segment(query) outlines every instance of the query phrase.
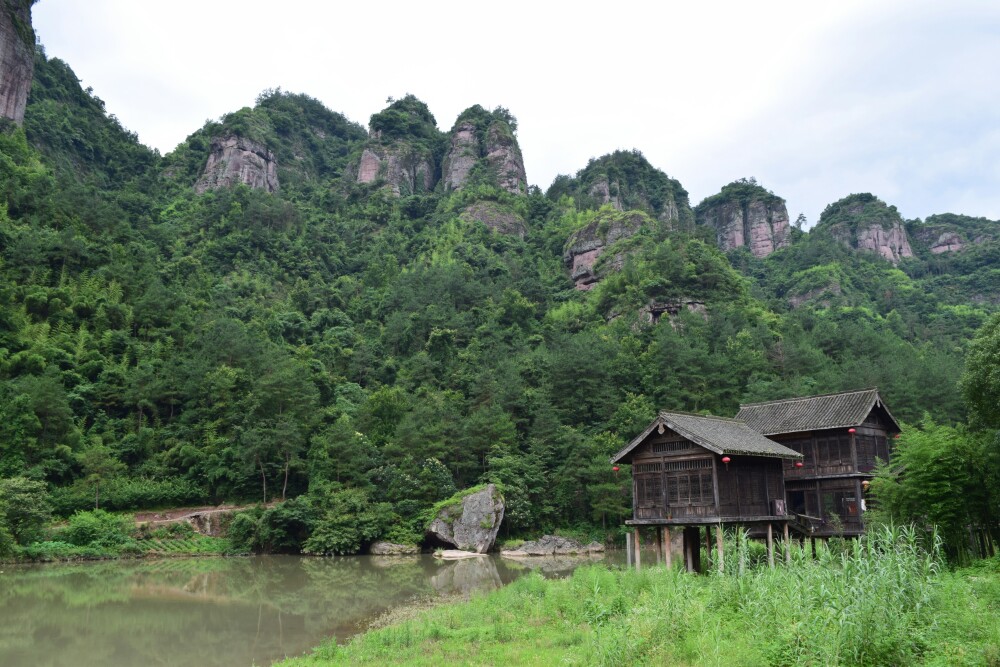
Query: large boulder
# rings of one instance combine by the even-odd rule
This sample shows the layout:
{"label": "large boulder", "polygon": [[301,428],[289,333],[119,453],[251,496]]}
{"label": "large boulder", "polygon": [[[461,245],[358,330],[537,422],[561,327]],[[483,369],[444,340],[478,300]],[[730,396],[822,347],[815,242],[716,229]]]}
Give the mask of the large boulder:
{"label": "large boulder", "polygon": [[383,555],[387,556],[400,555],[411,555],[420,553],[420,549],[417,545],[399,544],[381,540],[371,543],[369,550],[370,555]]}
{"label": "large boulder", "polygon": [[435,182],[435,172],[432,153],[425,148],[400,142],[382,145],[373,140],[362,152],[359,163],[354,167],[356,174],[356,182],[364,184],[379,182],[384,182],[395,195],[408,195],[427,192],[433,189]]}
{"label": "large boulder", "polygon": [[494,484],[489,484],[479,490],[468,490],[457,494],[440,509],[427,528],[428,540],[437,543],[451,545],[460,550],[486,554],[494,544],[504,513],[504,499]]}
{"label": "large boulder", "polygon": [[33,76],[35,52],[35,37],[31,22],[31,0],[3,0],[0,4],[0,117],[12,120],[18,124],[22,123]]}
{"label": "large boulder", "polygon": [[546,535],[536,540],[525,542],[513,550],[502,552],[502,555],[510,557],[527,556],[546,556],[596,553],[604,552],[604,546],[596,542],[586,545],[572,539],[551,535]]}
{"label": "large boulder", "polygon": [[523,195],[527,193],[527,184],[522,155],[516,137],[516,121],[506,110],[498,109],[490,112],[477,104],[461,113],[450,133],[450,146],[442,161],[442,178],[445,192],[461,190],[479,173],[480,182],[495,186],[512,194]]}

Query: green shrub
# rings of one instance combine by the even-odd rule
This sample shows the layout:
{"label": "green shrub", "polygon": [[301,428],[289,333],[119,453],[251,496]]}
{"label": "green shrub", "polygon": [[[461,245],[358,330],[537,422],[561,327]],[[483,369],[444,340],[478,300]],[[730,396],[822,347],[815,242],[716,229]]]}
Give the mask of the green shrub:
{"label": "green shrub", "polygon": [[126,515],[114,515],[102,510],[93,510],[75,513],[69,520],[68,526],[61,532],[61,536],[70,544],[78,546],[85,546],[115,548],[121,548],[127,546],[130,541],[134,525],[133,517]]}

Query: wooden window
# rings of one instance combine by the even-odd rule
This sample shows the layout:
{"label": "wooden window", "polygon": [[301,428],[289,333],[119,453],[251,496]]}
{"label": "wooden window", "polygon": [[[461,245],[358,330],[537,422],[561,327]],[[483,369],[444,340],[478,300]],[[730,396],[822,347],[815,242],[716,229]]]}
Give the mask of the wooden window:
{"label": "wooden window", "polygon": [[662,506],[663,502],[662,483],[662,476],[658,474],[637,475],[636,480],[638,503],[640,507]]}
{"label": "wooden window", "polygon": [[660,442],[653,442],[650,450],[654,453],[673,453],[691,450],[695,448],[695,445],[689,441],[684,440],[680,441]]}
{"label": "wooden window", "polygon": [[661,462],[656,462],[654,463],[647,463],[635,464],[633,467],[635,473],[646,473],[661,472]]}
{"label": "wooden window", "polygon": [[[703,461],[671,462],[667,464],[669,472],[664,475],[667,487],[667,498],[668,504],[673,506],[714,504],[714,491],[713,478],[710,459]],[[669,469],[670,464],[690,464],[680,469]]]}

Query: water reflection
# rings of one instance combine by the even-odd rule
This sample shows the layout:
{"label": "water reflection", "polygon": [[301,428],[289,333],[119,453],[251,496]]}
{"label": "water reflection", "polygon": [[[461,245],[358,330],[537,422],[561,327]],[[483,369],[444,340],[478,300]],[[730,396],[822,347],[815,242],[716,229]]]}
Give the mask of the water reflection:
{"label": "water reflection", "polygon": [[563,576],[588,559],[511,561],[494,557],[442,562],[429,556],[316,559],[275,556],[240,559],[191,559],[32,566],[0,566],[0,664],[6,667],[142,665],[193,666],[203,667],[265,665],[278,658],[302,653],[332,635],[342,639],[360,631],[384,611],[422,596],[463,593],[496,588],[537,567],[546,576]]}

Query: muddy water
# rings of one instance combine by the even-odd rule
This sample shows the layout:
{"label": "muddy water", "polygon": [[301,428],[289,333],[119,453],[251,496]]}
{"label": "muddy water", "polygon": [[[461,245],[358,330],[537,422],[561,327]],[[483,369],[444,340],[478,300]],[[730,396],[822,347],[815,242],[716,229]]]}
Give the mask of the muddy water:
{"label": "muddy water", "polygon": [[[190,559],[25,566],[0,565],[0,667],[181,666],[201,667],[267,665],[274,660],[303,653],[331,635],[342,640],[364,629],[373,619],[388,610],[420,598],[495,589],[530,571],[529,566],[495,557],[443,562],[430,557],[351,557],[322,559],[273,556],[230,559]],[[529,564],[547,576],[565,576],[587,559],[540,559]]]}

